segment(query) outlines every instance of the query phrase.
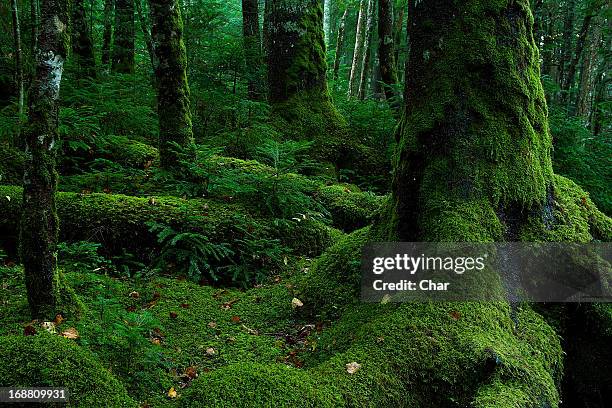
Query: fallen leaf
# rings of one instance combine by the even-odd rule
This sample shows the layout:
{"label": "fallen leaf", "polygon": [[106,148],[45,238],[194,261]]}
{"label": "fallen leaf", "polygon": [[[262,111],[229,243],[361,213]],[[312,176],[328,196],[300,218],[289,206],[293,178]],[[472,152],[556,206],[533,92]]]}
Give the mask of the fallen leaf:
{"label": "fallen leaf", "polygon": [[293,298],[291,302],[293,308],[295,309],[303,306],[303,302],[298,299],[299,298]]}
{"label": "fallen leaf", "polygon": [[206,350],[206,354],[210,356],[212,356],[216,354],[216,352],[214,348],[210,347],[209,346]]}
{"label": "fallen leaf", "polygon": [[354,374],[361,368],[361,364],[360,364],[356,362],[346,363],[346,371],[350,374]]}
{"label": "fallen leaf", "polygon": [[186,309],[190,308],[190,304],[186,303],[182,303],[181,306],[182,308]]}
{"label": "fallen leaf", "polygon": [[173,399],[178,397],[176,396],[178,396],[176,391],[174,387],[171,387],[167,394],[168,397]]}
{"label": "fallen leaf", "polygon": [[129,296],[133,298],[138,299],[140,296],[138,292],[134,291],[130,293],[129,292]]}
{"label": "fallen leaf", "polygon": [[41,324],[42,327],[50,333],[56,333],[56,329],[55,324],[54,322],[50,322],[46,321]]}
{"label": "fallen leaf", "polygon": [[214,321],[210,321],[212,322],[209,322],[207,326],[210,328],[214,328],[213,329],[217,327],[217,323]]}
{"label": "fallen leaf", "polygon": [[169,313],[170,318],[175,319],[179,316],[178,315],[177,313],[172,311],[172,312]]}
{"label": "fallen leaf", "polygon": [[231,319],[232,322],[235,323],[239,323],[241,319],[239,316],[232,316]]}
{"label": "fallen leaf", "polygon": [[153,338],[150,340],[152,344],[157,345],[161,345],[161,341],[160,338],[156,338],[158,337],[154,338]]}
{"label": "fallen leaf", "polygon": [[35,328],[31,325],[27,325],[24,329],[23,335],[26,336],[32,336],[36,334],[37,333]]}
{"label": "fallen leaf", "polygon": [[79,338],[79,334],[77,330],[73,327],[66,330],[61,333],[62,336],[68,339],[77,339]]}
{"label": "fallen leaf", "polygon": [[185,368],[185,376],[189,378],[189,379],[193,379],[197,377],[198,376],[196,367],[192,366]]}
{"label": "fallen leaf", "polygon": [[449,313],[451,317],[455,320],[459,320],[461,317],[461,316],[460,312],[456,311],[452,311]]}

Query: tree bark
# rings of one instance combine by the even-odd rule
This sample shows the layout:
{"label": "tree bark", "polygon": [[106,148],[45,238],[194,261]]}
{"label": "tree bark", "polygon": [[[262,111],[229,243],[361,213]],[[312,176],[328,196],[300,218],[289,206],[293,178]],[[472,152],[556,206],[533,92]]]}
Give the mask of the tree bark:
{"label": "tree bark", "polygon": [[394,27],[393,31],[395,48],[394,49],[395,55],[394,55],[396,66],[396,71],[400,71],[400,50],[402,42],[402,35],[404,20],[405,12],[409,2],[414,0],[402,0],[402,1],[394,21]]}
{"label": "tree bark", "polygon": [[384,85],[384,91],[387,101],[396,101],[399,96],[396,91],[396,87],[398,83],[397,67],[395,59],[395,49],[398,45],[394,42],[393,19],[393,0],[379,0],[378,22],[379,50],[378,48],[381,78]]}
{"label": "tree bark", "polygon": [[90,29],[84,2],[84,0],[72,0],[72,46],[72,50],[79,67],[79,76],[94,78],[96,75],[96,69],[93,42],[90,33]]}
{"label": "tree bark", "polygon": [[355,43],[352,62],[349,79],[348,90],[348,97],[351,98],[357,94],[358,90],[357,86],[358,86],[357,80],[360,76],[360,69],[362,64],[363,54],[363,49],[365,25],[366,15],[365,0],[360,0],[359,12],[357,21]]}
{"label": "tree bark", "polygon": [[58,103],[61,79],[65,60],[68,53],[70,38],[67,29],[69,18],[68,0],[41,0],[41,26],[38,51],[36,55],[36,74],[30,90],[29,120],[26,132],[26,146],[27,162],[24,177],[23,206],[20,233],[20,252],[24,266],[28,300],[33,317],[52,317],[58,300],[58,280],[55,255],[58,233],[58,222],[55,201],[55,195],[57,184],[57,174],[55,168],[56,151],[58,144]]}
{"label": "tree bark", "polygon": [[331,24],[332,4],[332,0],[324,0],[323,17],[323,28],[324,32],[325,44],[328,46],[331,33]]}
{"label": "tree bark", "polygon": [[519,228],[527,219],[528,214],[546,215],[552,187],[551,140],[547,122],[547,107],[541,82],[537,48],[532,35],[532,19],[528,0],[509,0],[498,2],[432,0],[415,3],[409,26],[411,46],[409,56],[410,75],[406,75],[406,110],[400,129],[393,185],[393,206],[388,219],[392,237],[401,241],[417,242],[424,241],[478,242],[517,239]]}
{"label": "tree bark", "polygon": [[364,100],[367,92],[367,84],[371,68],[371,51],[372,35],[374,23],[375,6],[375,0],[368,0],[367,15],[367,22],[364,35],[363,54],[360,79],[358,91],[358,97],[360,100]]}
{"label": "tree bark", "polygon": [[30,7],[31,31],[31,52],[32,56],[35,56],[38,45],[38,38],[39,34],[38,31],[40,23],[39,20],[40,16],[39,1],[37,0],[31,0]]}
{"label": "tree bark", "polygon": [[588,12],[583,21],[583,23],[577,38],[573,57],[571,60],[567,69],[567,73],[563,79],[562,88],[565,92],[565,98],[569,99],[569,95],[567,95],[574,81],[577,67],[583,53],[586,40],[589,30],[591,21],[594,15],[593,13]]}
{"label": "tree bark", "polygon": [[575,1],[577,0],[568,0],[566,3],[565,15],[563,31],[563,43],[561,51],[561,57],[559,61],[559,77],[563,83],[565,79],[566,70],[565,69],[571,60],[572,58],[574,29],[575,11],[576,6]]}
{"label": "tree bark", "polygon": [[104,68],[107,68],[109,64],[111,56],[111,46],[113,29],[112,25],[114,9],[114,0],[104,0],[103,25],[103,42],[102,47],[101,62]]}
{"label": "tree bark", "polygon": [[262,43],[259,25],[259,9],[258,0],[242,0],[243,31],[243,35],[248,92],[249,99],[258,101],[264,99],[265,93],[262,88],[263,77],[262,72],[263,59],[262,54]]}
{"label": "tree bark", "polygon": [[24,112],[24,81],[23,58],[20,23],[18,7],[16,0],[11,0],[14,44],[15,50],[15,82],[18,100],[18,117],[19,125],[17,129],[17,139],[20,139],[21,123]]}
{"label": "tree bark", "polygon": [[144,13],[143,13],[141,0],[134,0],[135,6],[139,21],[141,30],[145,43],[149,57],[152,68],[154,72],[157,66],[157,62],[154,48],[153,43],[149,29],[149,24],[146,17]]}
{"label": "tree bark", "polygon": [[114,37],[112,64],[112,68],[114,72],[131,74],[135,72],[135,32],[134,9],[134,0],[115,0],[115,14]]}
{"label": "tree bark", "polygon": [[602,43],[602,28],[600,24],[596,24],[591,31],[586,48],[580,75],[579,87],[576,104],[576,115],[585,118],[589,117],[593,93],[594,77],[594,71],[596,71],[599,56],[598,52],[600,46],[605,46],[605,43]]}
{"label": "tree bark", "polygon": [[338,79],[340,64],[341,59],[344,52],[345,37],[346,25],[346,20],[349,11],[348,6],[344,12],[340,21],[337,37],[336,45],[334,62],[333,71],[333,79],[336,80]]}
{"label": "tree bark", "polygon": [[165,168],[173,168],[178,162],[179,158],[177,154],[175,143],[184,148],[193,142],[192,119],[190,109],[190,94],[187,77],[186,51],[183,39],[183,25],[178,0],[149,0],[152,28],[152,38],[157,60],[157,65],[155,69],[158,100],[158,111],[160,130],[159,144],[161,165]]}

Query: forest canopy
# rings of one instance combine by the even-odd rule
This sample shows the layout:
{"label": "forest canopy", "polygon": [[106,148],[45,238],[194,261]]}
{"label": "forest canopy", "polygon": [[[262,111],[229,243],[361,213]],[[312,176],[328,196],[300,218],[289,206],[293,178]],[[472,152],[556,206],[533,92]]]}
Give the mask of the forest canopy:
{"label": "forest canopy", "polygon": [[[362,252],[367,245],[380,242],[481,243],[509,242],[608,243],[612,237],[611,8],[607,0],[7,0],[0,7],[0,388],[62,387],[69,392],[68,407],[345,407],[604,408],[612,397],[612,308],[609,303],[529,303],[503,298],[489,302],[365,303],[360,298]],[[576,257],[576,274],[583,273],[586,260]],[[611,268],[600,280],[612,284]]]}

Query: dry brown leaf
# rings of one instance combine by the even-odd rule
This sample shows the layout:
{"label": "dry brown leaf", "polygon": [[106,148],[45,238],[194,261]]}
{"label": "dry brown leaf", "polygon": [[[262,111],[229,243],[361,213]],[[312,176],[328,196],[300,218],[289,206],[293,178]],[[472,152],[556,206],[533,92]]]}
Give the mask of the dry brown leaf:
{"label": "dry brown leaf", "polygon": [[196,367],[192,366],[185,368],[185,376],[191,379],[194,379],[198,376]]}
{"label": "dry brown leaf", "polygon": [[241,319],[239,316],[236,315],[231,317],[231,321],[234,323],[239,323]]}
{"label": "dry brown leaf", "polygon": [[61,333],[62,336],[68,339],[72,339],[74,340],[79,338],[79,334],[77,330],[73,327],[66,330]]}
{"label": "dry brown leaf", "polygon": [[214,348],[210,347],[209,346],[206,350],[206,354],[210,356],[212,356],[216,354],[216,352]]}
{"label": "dry brown leaf", "polygon": [[56,326],[60,325],[65,319],[64,318],[61,314],[57,314],[53,322]]}
{"label": "dry brown leaf", "polygon": [[356,362],[346,363],[346,371],[350,374],[354,374],[361,368],[361,364],[360,364]]}

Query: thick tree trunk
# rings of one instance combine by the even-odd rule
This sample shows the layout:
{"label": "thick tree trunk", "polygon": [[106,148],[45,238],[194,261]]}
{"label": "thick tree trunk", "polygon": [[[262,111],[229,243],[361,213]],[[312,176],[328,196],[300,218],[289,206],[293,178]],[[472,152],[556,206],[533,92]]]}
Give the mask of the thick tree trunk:
{"label": "thick tree trunk", "polygon": [[263,82],[262,68],[263,63],[262,50],[262,43],[259,25],[259,9],[258,0],[242,0],[243,34],[246,70],[248,85],[248,97],[252,100],[264,100],[265,93],[262,88]]}
{"label": "thick tree trunk", "polygon": [[25,278],[30,308],[34,317],[53,317],[52,313],[58,299],[58,280],[55,255],[58,232],[58,222],[55,203],[57,176],[55,168],[56,149],[58,145],[58,102],[62,73],[70,42],[70,38],[67,29],[69,19],[68,0],[41,0],[41,26],[38,51],[36,55],[36,74],[30,92],[29,122],[26,132],[26,144],[27,162],[24,176],[23,209],[21,220],[20,243],[20,250],[25,272]]}
{"label": "thick tree trunk", "polygon": [[166,168],[170,168],[176,165],[179,159],[174,144],[185,147],[193,142],[193,134],[190,107],[190,94],[187,77],[186,52],[183,40],[183,27],[178,0],[149,0],[152,28],[152,36],[157,62],[155,71],[158,91],[158,111],[160,130],[160,137],[159,144],[161,165]]}
{"label": "thick tree trunk", "polygon": [[96,69],[93,42],[90,34],[90,30],[87,13],[85,7],[84,0],[72,0],[72,44],[73,54],[79,66],[79,73],[81,77],[87,77],[94,78],[96,75]]}
{"label": "thick tree trunk", "polygon": [[111,47],[113,27],[112,26],[114,7],[114,0],[105,0],[104,3],[103,26],[103,39],[101,59],[102,66],[106,69],[108,66],[110,61],[111,55]]}
{"label": "thick tree trunk", "polygon": [[346,21],[348,14],[349,10],[347,6],[344,12],[340,21],[337,37],[336,45],[334,62],[333,71],[333,79],[336,80],[338,79],[340,64],[342,56],[344,52],[345,38],[346,25]]}
{"label": "thick tree trunk", "polygon": [[134,62],[135,54],[135,32],[134,9],[134,0],[115,0],[115,14],[114,37],[112,64],[112,68],[114,72],[123,73],[135,73],[135,68]]}
{"label": "thick tree trunk", "polygon": [[134,0],[135,6],[139,21],[141,30],[145,43],[149,57],[152,69],[155,70],[157,66],[157,62],[151,34],[149,30],[149,24],[145,15],[143,12],[141,0]]}
{"label": "thick tree trunk", "polygon": [[[20,124],[24,113],[24,82],[23,59],[19,13],[16,0],[11,0],[14,44],[15,50],[15,84],[17,92],[18,102],[18,110],[19,122]],[[20,139],[20,126],[18,126],[17,135],[17,139]]]}
{"label": "thick tree trunk", "polygon": [[364,36],[363,57],[361,67],[361,71],[358,94],[359,100],[364,100],[367,92],[367,84],[371,70],[371,52],[372,36],[374,24],[375,10],[375,0],[368,0],[367,15],[367,22]]}
{"label": "thick tree trunk", "polygon": [[397,69],[395,58],[395,48],[400,45],[394,43],[393,20],[393,0],[379,0],[378,17],[378,29],[379,45],[378,54],[379,58],[381,79],[384,84],[384,90],[385,96],[388,101],[397,101],[399,96],[396,91],[396,87],[398,83]]}
{"label": "thick tree trunk", "polygon": [[348,90],[348,97],[350,98],[356,95],[358,91],[358,83],[357,81],[360,76],[360,69],[362,65],[363,53],[364,33],[365,35],[366,5],[365,0],[360,0],[359,12],[357,21],[355,43],[349,79]]}
{"label": "thick tree trunk", "polygon": [[331,33],[331,24],[332,4],[332,0],[324,0],[323,17],[323,28],[324,32],[325,44],[328,46]]}
{"label": "thick tree trunk", "polygon": [[406,110],[401,128],[393,186],[393,204],[390,216],[392,238],[408,241],[489,241],[518,238],[518,228],[530,214],[546,215],[544,208],[549,203],[553,176],[551,162],[551,139],[547,122],[547,107],[541,82],[537,48],[532,35],[532,19],[528,0],[508,0],[499,2],[431,0],[415,3],[409,26],[411,45],[409,56],[410,75],[406,75]]}

